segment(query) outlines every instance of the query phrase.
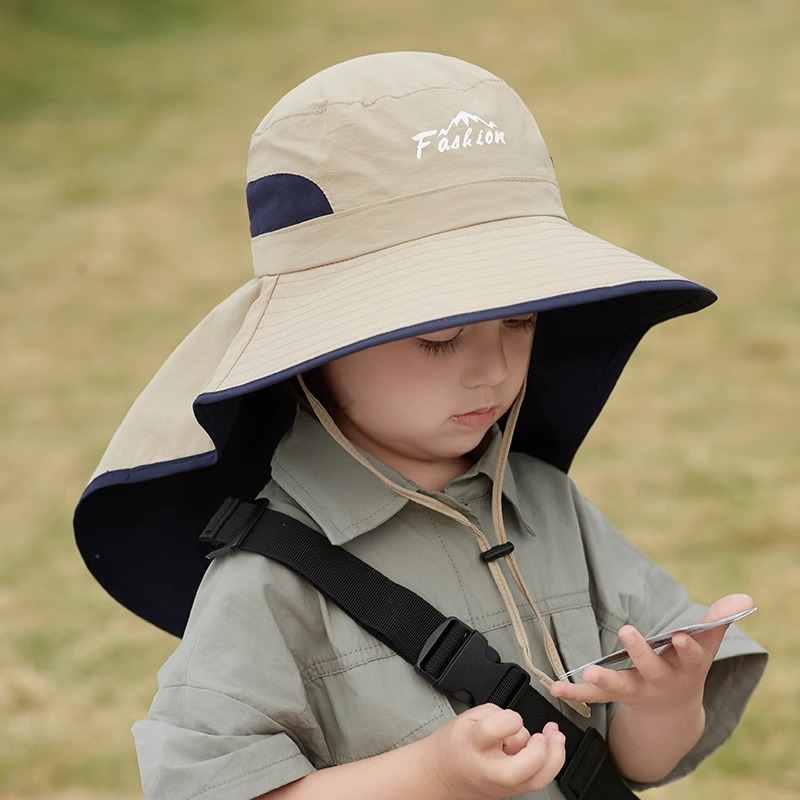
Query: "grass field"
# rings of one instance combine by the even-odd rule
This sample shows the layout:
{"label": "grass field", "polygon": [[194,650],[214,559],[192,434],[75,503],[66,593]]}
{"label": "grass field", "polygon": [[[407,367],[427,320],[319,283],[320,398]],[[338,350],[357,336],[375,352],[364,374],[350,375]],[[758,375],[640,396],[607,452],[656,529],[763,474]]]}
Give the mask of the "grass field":
{"label": "grass field", "polygon": [[800,402],[800,92],[800,7],[795,0],[677,0],[666,2],[587,0],[561,4],[514,0],[504,3],[341,0],[232,1],[0,0],[0,317],[4,389],[0,396],[0,503],[5,543],[0,561],[0,799],[121,800],[141,796],[129,726],[148,712],[158,668],[176,643],[115,604],[94,584],[72,544],[71,511],[117,424],[140,389],[192,325],[251,274],[244,194],[244,166],[250,133],[268,108],[293,85],[324,66],[361,53],[392,49],[438,50],[477,62],[507,79],[533,109],[551,148],[572,222],[715,288],[721,301],[701,314],[653,330],[638,351],[573,469],[579,484],[640,547],[668,567],[701,602],[738,589],[753,594],[761,608],[745,627],[773,653],[768,673],[735,737],[691,778],[648,796],[694,800],[798,797],[800,613],[800,501]]}

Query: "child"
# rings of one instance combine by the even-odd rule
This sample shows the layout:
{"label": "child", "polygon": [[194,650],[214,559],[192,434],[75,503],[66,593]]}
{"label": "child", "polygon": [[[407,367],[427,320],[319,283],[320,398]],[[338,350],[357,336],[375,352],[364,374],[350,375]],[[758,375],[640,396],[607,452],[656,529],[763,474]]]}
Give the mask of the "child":
{"label": "child", "polygon": [[[171,356],[128,414],[76,509],[78,544],[93,574],[125,606],[184,640],[159,674],[159,688],[148,719],[133,726],[146,798],[443,798],[566,797],[564,725],[594,728],[607,738],[612,762],[634,788],[665,783],[689,772],[731,734],[765,666],[767,654],[735,628],[673,638],[672,647],[657,655],[642,637],[702,619],[717,620],[753,605],[747,595],[729,595],[705,610],[620,535],[571,483],[565,472],[641,336],[655,323],[703,308],[715,299],[709,290],[575,228],[565,218],[549,155],[535,122],[516,94],[496,76],[460,60],[426,53],[392,53],[356,59],[325,70],[286,95],[263,120],[251,142],[247,190],[256,277],[211,313]],[[521,662],[533,686],[565,716],[528,731],[518,713],[487,702],[469,706],[445,695],[300,576],[260,554],[235,549],[209,563],[197,536],[226,497],[267,498],[270,508],[290,516],[483,634],[504,661]],[[590,666],[576,684],[557,677],[618,647],[617,635],[631,654],[634,669],[617,671]],[[609,796],[594,785],[586,798]]]}

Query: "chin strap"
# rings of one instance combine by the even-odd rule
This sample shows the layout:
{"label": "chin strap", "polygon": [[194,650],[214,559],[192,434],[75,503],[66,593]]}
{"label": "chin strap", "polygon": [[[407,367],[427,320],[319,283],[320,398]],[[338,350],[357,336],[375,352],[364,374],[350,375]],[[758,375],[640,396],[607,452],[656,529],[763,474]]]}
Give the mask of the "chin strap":
{"label": "chin strap", "polygon": [[[502,438],[492,489],[492,516],[494,532],[499,546],[508,543],[502,512],[502,488],[514,430],[519,414],[526,387],[525,381],[511,409]],[[548,627],[525,582],[513,551],[510,549],[503,557],[514,580],[538,620],[547,657],[555,675],[562,675],[566,672],[554,641]],[[543,685],[549,689],[553,682],[551,678],[533,665],[530,658],[530,650],[523,647],[526,665]],[[585,717],[590,717],[590,710],[587,704],[575,701],[566,701],[568,705]],[[519,614],[514,601],[510,604],[505,602],[510,614]]]}

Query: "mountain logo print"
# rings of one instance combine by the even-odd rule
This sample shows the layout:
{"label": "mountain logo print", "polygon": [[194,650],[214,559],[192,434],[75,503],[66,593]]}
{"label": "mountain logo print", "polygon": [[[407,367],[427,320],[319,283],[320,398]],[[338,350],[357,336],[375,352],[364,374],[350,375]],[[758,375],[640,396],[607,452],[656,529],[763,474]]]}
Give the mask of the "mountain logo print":
{"label": "mountain logo print", "polygon": [[443,153],[475,147],[502,145],[506,144],[504,132],[492,121],[487,121],[479,116],[462,110],[455,116],[445,128],[435,128],[430,130],[422,131],[411,137],[416,144],[416,159],[422,159],[425,148],[436,142],[435,152]]}

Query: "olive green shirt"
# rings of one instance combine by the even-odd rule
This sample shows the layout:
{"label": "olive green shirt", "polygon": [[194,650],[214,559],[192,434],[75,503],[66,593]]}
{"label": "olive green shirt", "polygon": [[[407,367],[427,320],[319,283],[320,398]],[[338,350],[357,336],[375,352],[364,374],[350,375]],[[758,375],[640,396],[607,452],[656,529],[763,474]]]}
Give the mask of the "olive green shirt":
{"label": "olive green shirt", "polygon": [[[319,769],[372,756],[427,736],[463,709],[433,688],[405,662],[299,577],[271,560],[253,553],[235,552],[212,561],[198,593],[183,640],[159,673],[159,687],[148,718],[133,727],[146,799],[249,800]],[[447,517],[402,498],[347,454],[311,416],[300,410],[294,426],[277,447],[272,464],[272,479],[263,492],[273,507],[314,527],[391,578],[416,592],[447,616],[456,616],[484,633],[506,661],[523,662],[505,606],[470,530]],[[618,648],[616,630],[630,622],[646,635],[699,620],[703,612],[676,582],[632,546],[577,490],[567,476],[544,462],[512,452],[503,486],[503,510],[506,530],[526,582],[547,622],[568,670]],[[686,774],[731,734],[766,664],[766,653],[732,625],[710,673],[706,693],[707,726],[703,737],[666,780]],[[490,491],[501,439],[495,426],[477,463],[439,492],[424,491],[373,459],[377,467],[399,484],[422,491],[458,509],[492,538]],[[536,619],[510,580],[531,643],[534,663],[551,675]],[[561,710],[582,727],[592,723],[604,736],[613,707],[593,706],[591,720],[585,720],[562,704]],[[556,783],[523,798],[563,798]]]}

